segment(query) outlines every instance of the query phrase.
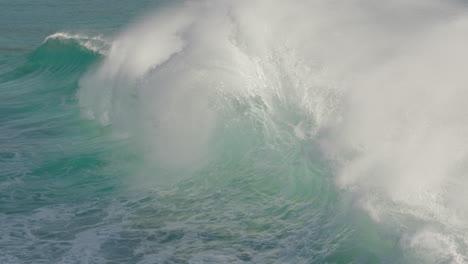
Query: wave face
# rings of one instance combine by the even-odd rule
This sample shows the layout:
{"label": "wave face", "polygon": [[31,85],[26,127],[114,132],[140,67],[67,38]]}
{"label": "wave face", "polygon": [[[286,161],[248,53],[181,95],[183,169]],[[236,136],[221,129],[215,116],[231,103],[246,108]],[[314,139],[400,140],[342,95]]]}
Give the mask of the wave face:
{"label": "wave face", "polygon": [[414,0],[379,3],[369,0],[328,1],[310,0],[277,1],[273,0],[205,1],[174,2],[139,20],[114,37],[59,32],[51,35],[22,62],[0,70],[0,113],[0,153],[0,263],[395,263],[468,263],[467,163],[468,111],[465,106],[468,90],[466,50],[468,23],[466,4],[458,1]]}
{"label": "wave face", "polygon": [[[239,1],[235,3],[221,2],[190,3],[162,11],[127,30],[113,43],[108,56],[96,71],[83,78],[79,103],[88,110],[87,114],[105,124],[110,124],[137,138],[148,159],[162,167],[187,168],[195,163],[221,179],[228,169],[225,156],[231,156],[237,164],[230,177],[246,180],[249,164],[255,167],[255,177],[266,177],[265,181],[280,181],[283,187],[294,182],[280,177],[297,177],[290,170],[295,167],[292,157],[308,164],[317,158],[304,154],[312,152],[327,159],[338,187],[350,193],[355,204],[367,211],[375,221],[396,228],[401,235],[400,247],[412,250],[428,261],[439,263],[466,263],[467,246],[466,173],[467,150],[464,145],[468,134],[465,103],[467,78],[464,70],[468,65],[463,56],[467,39],[463,34],[468,28],[465,6],[454,2],[416,1],[375,4],[371,1],[337,1],[330,3],[319,1]],[[314,179],[314,171],[304,170],[297,176]],[[315,186],[309,186],[311,194],[318,191]],[[280,191],[273,197],[283,197]]]}

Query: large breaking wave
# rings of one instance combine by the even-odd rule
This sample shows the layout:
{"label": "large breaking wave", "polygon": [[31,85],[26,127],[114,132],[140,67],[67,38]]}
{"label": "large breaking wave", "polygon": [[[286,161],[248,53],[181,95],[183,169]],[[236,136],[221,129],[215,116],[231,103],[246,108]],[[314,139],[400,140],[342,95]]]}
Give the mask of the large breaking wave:
{"label": "large breaking wave", "polygon": [[[336,1],[297,0],[287,1],[200,1],[174,5],[145,18],[128,29],[113,41],[104,59],[82,78],[78,95],[84,116],[112,126],[117,133],[133,139],[145,162],[141,174],[152,174],[144,181],[166,182],[165,177],[180,179],[199,171],[215,186],[221,186],[215,180],[235,176],[241,179],[274,177],[280,191],[290,190],[296,199],[300,188],[294,185],[315,177],[311,164],[319,163],[330,171],[337,188],[347,193],[353,204],[368,212],[372,219],[399,234],[398,246],[415,255],[424,263],[466,263],[468,259],[468,198],[465,191],[468,186],[467,169],[468,148],[467,67],[468,20],[466,4],[454,1],[405,1],[377,2],[368,0]],[[310,194],[324,192],[309,182],[310,190],[300,190]],[[296,164],[308,164],[298,170]]]}

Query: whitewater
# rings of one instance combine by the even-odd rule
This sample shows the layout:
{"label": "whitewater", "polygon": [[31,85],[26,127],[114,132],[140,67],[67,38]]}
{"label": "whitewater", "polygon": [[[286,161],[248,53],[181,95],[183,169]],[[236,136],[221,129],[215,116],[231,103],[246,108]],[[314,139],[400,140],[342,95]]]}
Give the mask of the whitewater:
{"label": "whitewater", "polygon": [[414,0],[375,1],[371,0],[244,0],[144,1],[137,3],[81,0],[71,3],[42,0],[30,5],[0,0],[0,93],[0,263],[337,263],[433,263],[468,264],[468,95],[468,33],[468,5],[464,1]]}

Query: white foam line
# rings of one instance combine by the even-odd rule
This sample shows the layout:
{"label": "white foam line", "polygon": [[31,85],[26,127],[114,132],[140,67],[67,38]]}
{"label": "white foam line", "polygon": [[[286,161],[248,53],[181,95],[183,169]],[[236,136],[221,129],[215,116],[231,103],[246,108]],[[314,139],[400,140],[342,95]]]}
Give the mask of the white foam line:
{"label": "white foam line", "polygon": [[92,51],[105,55],[107,54],[107,51],[111,43],[103,38],[101,35],[91,36],[82,35],[78,34],[72,34],[64,32],[58,32],[48,36],[44,39],[43,43],[46,43],[50,39],[72,39],[78,42],[82,46]]}

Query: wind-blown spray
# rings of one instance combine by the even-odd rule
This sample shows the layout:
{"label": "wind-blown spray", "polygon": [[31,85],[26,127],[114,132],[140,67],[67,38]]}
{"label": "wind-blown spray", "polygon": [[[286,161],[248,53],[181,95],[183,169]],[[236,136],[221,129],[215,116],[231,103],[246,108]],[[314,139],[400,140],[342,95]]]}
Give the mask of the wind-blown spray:
{"label": "wind-blown spray", "polygon": [[149,161],[171,168],[199,168],[215,162],[219,146],[241,126],[262,133],[262,143],[274,149],[292,142],[314,142],[313,147],[333,169],[337,187],[352,194],[357,205],[366,210],[375,221],[395,228],[401,232],[401,247],[408,249],[435,263],[466,263],[468,254],[468,215],[465,190],[468,186],[466,161],[468,157],[468,109],[465,102],[468,97],[466,51],[468,24],[466,5],[453,1],[405,1],[377,2],[368,0],[338,1],[295,0],[286,2],[256,0],[252,1],[210,1],[192,2],[170,7],[144,19],[130,28],[114,41],[105,59],[81,80],[79,98],[87,116],[137,139]]}

